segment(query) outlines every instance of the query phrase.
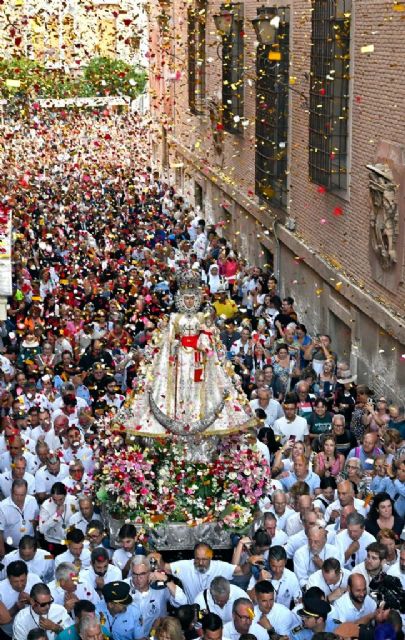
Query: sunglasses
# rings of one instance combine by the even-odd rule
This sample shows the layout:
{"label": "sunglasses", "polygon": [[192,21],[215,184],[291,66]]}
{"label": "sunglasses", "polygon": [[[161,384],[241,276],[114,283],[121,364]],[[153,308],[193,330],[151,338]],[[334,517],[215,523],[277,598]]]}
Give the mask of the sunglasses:
{"label": "sunglasses", "polygon": [[35,604],[39,607],[42,608],[46,608],[44,607],[49,606],[54,602],[54,598],[51,597],[50,600],[45,602],[41,603],[36,600],[34,600]]}

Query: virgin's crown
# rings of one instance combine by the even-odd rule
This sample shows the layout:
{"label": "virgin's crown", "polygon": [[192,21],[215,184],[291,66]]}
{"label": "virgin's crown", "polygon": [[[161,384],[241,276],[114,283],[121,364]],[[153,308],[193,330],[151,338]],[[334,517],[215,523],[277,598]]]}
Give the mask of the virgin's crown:
{"label": "virgin's crown", "polygon": [[192,289],[197,289],[200,287],[201,279],[200,274],[194,270],[190,269],[188,271],[184,271],[180,272],[176,279],[179,289],[183,290]]}

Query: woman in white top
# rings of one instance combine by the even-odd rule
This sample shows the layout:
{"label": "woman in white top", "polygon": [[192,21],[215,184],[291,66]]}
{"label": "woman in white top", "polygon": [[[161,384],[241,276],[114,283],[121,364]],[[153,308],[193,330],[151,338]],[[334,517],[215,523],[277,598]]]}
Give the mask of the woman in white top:
{"label": "woman in white top", "polygon": [[61,543],[65,538],[71,516],[78,510],[77,498],[71,495],[67,495],[67,487],[61,482],[57,482],[52,485],[49,499],[45,500],[40,509],[39,520],[39,532],[44,536],[46,549],[56,556],[66,551],[66,546]]}

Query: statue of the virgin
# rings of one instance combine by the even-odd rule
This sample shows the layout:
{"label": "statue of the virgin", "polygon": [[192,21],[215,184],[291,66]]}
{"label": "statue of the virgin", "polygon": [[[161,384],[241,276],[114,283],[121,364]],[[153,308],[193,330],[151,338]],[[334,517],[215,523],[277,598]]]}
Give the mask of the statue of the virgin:
{"label": "statue of the virgin", "polygon": [[225,435],[241,431],[251,422],[245,408],[249,407],[243,392],[237,389],[237,381],[230,363],[225,359],[223,347],[209,314],[201,313],[202,297],[199,272],[190,270],[177,276],[178,290],[175,296],[176,313],[171,314],[169,320],[163,323],[153,340],[146,348],[137,386],[117,416],[116,421],[125,425],[126,431],[134,435],[152,437],[178,436],[190,438]]}

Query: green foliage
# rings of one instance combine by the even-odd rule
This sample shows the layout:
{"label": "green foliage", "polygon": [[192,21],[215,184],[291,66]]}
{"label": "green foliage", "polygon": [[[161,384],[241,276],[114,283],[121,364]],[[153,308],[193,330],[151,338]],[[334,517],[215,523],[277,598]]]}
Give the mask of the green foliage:
{"label": "green foliage", "polygon": [[[146,86],[147,76],[145,70],[140,70],[122,61],[106,58],[95,58],[91,60],[82,77],[77,77],[67,74],[60,70],[48,70],[40,63],[27,58],[0,59],[0,97],[9,99],[16,96],[27,99],[44,98],[60,98],[125,95],[134,98],[143,92]],[[7,80],[19,81],[19,87],[8,86]]]}
{"label": "green foliage", "polygon": [[84,77],[95,89],[94,95],[100,96],[113,95],[126,95],[134,98],[144,91],[146,83],[146,73],[142,70],[138,70],[134,67],[120,60],[104,57],[98,57],[92,59],[85,70]]}

